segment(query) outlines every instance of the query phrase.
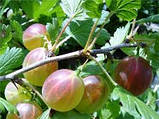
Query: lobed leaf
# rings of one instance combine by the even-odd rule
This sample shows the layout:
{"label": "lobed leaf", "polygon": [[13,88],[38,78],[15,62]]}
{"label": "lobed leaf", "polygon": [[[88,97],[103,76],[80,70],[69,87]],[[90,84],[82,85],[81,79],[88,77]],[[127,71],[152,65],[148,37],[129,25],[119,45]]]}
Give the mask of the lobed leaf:
{"label": "lobed leaf", "polygon": [[3,24],[0,24],[0,54],[1,54],[5,51],[8,46],[8,42],[12,39],[12,35],[10,26],[7,26]]}
{"label": "lobed leaf", "polygon": [[148,106],[145,104],[140,100],[136,97],[128,93],[126,93],[128,92],[119,87],[116,87],[113,92],[112,95],[112,99],[116,100],[119,99],[122,104],[121,109],[133,116],[138,119],[142,119],[140,118],[147,119],[157,119],[159,118],[159,114],[158,114]]}
{"label": "lobed leaf", "polygon": [[124,20],[130,21],[135,18],[137,17],[137,10],[140,9],[141,4],[141,0],[105,0],[106,3],[108,8],[113,12],[117,14],[116,15],[120,18]]}
{"label": "lobed leaf", "polygon": [[149,17],[138,20],[136,23],[141,24],[147,23],[148,22],[152,22],[159,23],[159,14],[155,14],[157,15],[153,15]]}
{"label": "lobed leaf", "polygon": [[[77,43],[83,47],[84,47],[88,39],[89,34],[93,25],[93,21],[89,19],[89,20],[80,21],[72,22],[71,23],[67,29],[66,28],[66,32],[67,34],[75,39]],[[108,41],[110,37],[110,34],[106,31],[108,30],[102,29],[101,33],[100,34],[99,38],[98,38],[96,43],[99,45],[103,45],[107,42],[105,41]],[[95,35],[99,29],[100,28],[97,28],[93,36],[95,36]]]}
{"label": "lobed leaf", "polygon": [[86,10],[87,15],[91,17],[92,18],[100,18],[102,13],[102,11],[103,7],[102,9],[103,4],[102,6],[103,0],[87,0],[83,3],[82,7]]}
{"label": "lobed leaf", "polygon": [[14,69],[19,67],[19,65],[20,67],[22,63],[24,58],[24,54],[22,49],[18,48],[14,48],[16,47],[10,49],[8,48],[4,54],[0,55],[0,75],[3,75],[8,73],[14,70]]}
{"label": "lobed leaf", "polygon": [[53,115],[52,119],[91,119],[90,115],[84,114],[82,114],[74,110],[66,112],[57,112]]}
{"label": "lobed leaf", "polygon": [[40,117],[37,119],[51,119],[51,117],[49,117],[50,111],[50,109],[49,109],[45,111],[44,111]]}
{"label": "lobed leaf", "polygon": [[0,97],[0,105],[3,105],[8,112],[13,113],[17,113],[17,111],[16,107],[9,103],[7,101]]}
{"label": "lobed leaf", "polygon": [[49,16],[53,13],[53,9],[59,1],[60,0],[40,0],[42,1],[36,0],[21,0],[21,6],[22,8],[29,18],[37,19],[40,18],[40,15],[44,15]]}
{"label": "lobed leaf", "polygon": [[130,23],[126,23],[128,24],[124,27],[119,28],[115,31],[114,36],[110,38],[109,43],[106,43],[105,46],[102,47],[102,49],[107,48],[111,46],[115,46],[121,44],[125,39],[129,31],[130,25]]}
{"label": "lobed leaf", "polygon": [[74,16],[75,14],[75,18],[73,19],[78,20],[83,20],[87,18],[87,16],[84,12],[82,6],[82,5],[84,1],[85,0],[61,0],[61,3],[60,4],[65,14],[70,18]]}

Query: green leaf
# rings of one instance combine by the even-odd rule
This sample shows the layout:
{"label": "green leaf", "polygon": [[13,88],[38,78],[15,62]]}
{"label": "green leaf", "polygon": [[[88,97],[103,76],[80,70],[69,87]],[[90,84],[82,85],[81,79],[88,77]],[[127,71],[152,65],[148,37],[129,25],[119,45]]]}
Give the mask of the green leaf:
{"label": "green leaf", "polygon": [[157,33],[151,33],[147,34],[143,33],[145,34],[136,34],[135,36],[135,40],[136,38],[137,42],[143,42],[147,44],[149,46],[151,46],[157,41],[155,40],[159,38],[159,34]]}
{"label": "green leaf", "polygon": [[74,110],[66,112],[55,112],[52,117],[49,117],[50,113],[50,109],[49,109],[44,112],[43,113],[40,118],[37,119],[91,119],[89,115],[85,114],[82,114]]}
{"label": "green leaf", "polygon": [[86,0],[83,4],[82,6],[85,10],[86,8],[86,11],[87,15],[93,18],[100,18],[101,17],[102,9],[103,9],[101,4],[103,3],[103,0]]}
{"label": "green leaf", "polygon": [[70,27],[67,27],[66,32],[67,34],[75,39],[77,43],[83,47],[84,47],[88,39],[89,34],[92,26],[93,26],[93,21],[91,20],[84,20],[86,21],[71,22],[72,23],[68,26]]}
{"label": "green leaf", "polygon": [[[98,75],[104,78],[107,82],[110,88],[109,87],[111,93],[114,87],[112,84],[113,83],[109,81],[105,74],[101,69],[98,64],[94,61],[90,61],[84,65],[84,68],[82,65],[78,67],[76,71],[79,72],[80,71],[79,75],[78,73],[79,77],[84,78],[90,75]],[[110,69],[110,66],[109,68],[106,66],[109,66],[102,61],[106,58],[103,58],[103,56],[99,57],[101,56],[99,56],[95,59],[99,62],[100,62],[105,69]],[[108,70],[106,70],[110,72],[109,73],[111,72]]]}
{"label": "green leaf", "polygon": [[19,68],[17,67],[21,66],[22,63],[24,59],[24,54],[22,49],[18,48],[14,48],[16,47],[10,49],[8,48],[4,54],[0,55],[0,75],[2,75],[6,74],[10,72],[16,68]]}
{"label": "green leaf", "polygon": [[66,16],[62,9],[60,5],[60,3],[58,3],[54,8],[52,11],[53,15],[53,18],[57,18],[57,20],[60,27],[63,21],[66,17]]}
{"label": "green leaf", "polygon": [[115,70],[119,62],[118,60],[114,60],[108,59],[105,67],[112,77],[114,80],[114,76]]}
{"label": "green leaf", "polygon": [[52,21],[52,25],[51,23],[47,23],[46,28],[50,36],[52,42],[54,43],[55,40],[58,34],[59,26],[57,19],[58,18],[53,18]]}
{"label": "green leaf", "polygon": [[[66,32],[67,34],[75,39],[77,43],[83,47],[84,47],[88,39],[89,35],[90,32],[93,25],[93,21],[89,19],[89,20],[80,21],[72,22],[71,23],[69,26],[68,28],[67,26]],[[109,41],[110,36],[108,32],[104,29],[103,28],[100,34],[99,38],[98,38],[96,43],[99,45],[103,45],[105,44],[108,39]],[[92,36],[96,36],[95,35],[99,29],[100,28],[97,28],[94,35]]]}
{"label": "green leaf", "polygon": [[109,101],[108,101],[104,107],[99,111],[99,115],[100,119],[115,119],[119,116],[120,108],[119,101],[118,100],[116,101],[111,101],[113,102]]}
{"label": "green leaf", "polygon": [[135,117],[126,112],[122,112],[118,118],[116,119],[136,119],[138,118],[133,118]]}
{"label": "green leaf", "polygon": [[[102,10],[102,13],[100,19],[99,18],[94,18],[93,21],[95,22],[99,19],[98,24],[96,25],[100,25],[104,24],[106,19],[110,12]],[[109,19],[108,22],[110,21]]]}
{"label": "green leaf", "polygon": [[4,97],[4,94],[5,88],[9,81],[7,80],[3,81],[1,81],[0,84],[1,89],[0,92],[0,97]]}
{"label": "green leaf", "polygon": [[[107,40],[108,41],[110,39],[110,35],[106,29],[102,29],[100,33],[100,35],[97,40],[96,43],[96,44],[101,45],[101,46],[105,44]],[[99,29],[98,27],[95,31],[94,37],[97,33],[98,33]]]}
{"label": "green leaf", "polygon": [[9,26],[4,25],[0,24],[0,39],[1,37],[0,42],[0,54],[1,54],[5,51],[8,46],[8,42],[12,39],[11,27]]}
{"label": "green leaf", "polygon": [[[148,49],[145,49],[146,54],[147,52],[147,59],[151,61],[151,65],[153,68],[153,69],[157,70],[159,67],[159,52],[155,52],[155,50],[153,49],[147,48]],[[158,44],[158,46],[159,46],[159,45]]]}
{"label": "green leaf", "polygon": [[44,15],[49,16],[53,13],[53,9],[59,1],[60,0],[40,0],[42,1],[36,0],[21,0],[21,4],[22,8],[24,11],[28,16],[28,17],[32,18],[37,19],[41,16],[39,15]]}
{"label": "green leaf", "polygon": [[18,22],[14,20],[15,21],[11,21],[10,25],[11,23],[11,28],[13,32],[12,34],[12,38],[13,37],[15,41],[18,41],[22,43],[22,39],[23,31],[21,25],[18,23],[20,22]]}
{"label": "green leaf", "polygon": [[6,10],[5,9],[5,8],[9,3],[11,0],[5,0],[4,4],[3,4],[1,9],[0,10],[0,19],[2,19],[2,16]]}
{"label": "green leaf", "polygon": [[[103,75],[103,73],[101,69],[96,63],[97,62],[91,61],[87,63],[83,68],[79,75],[79,76],[83,78],[89,75]],[[78,69],[82,68],[80,67],[82,66],[78,67]]]}
{"label": "green leaf", "polygon": [[84,114],[82,114],[74,110],[66,112],[57,112],[54,114],[52,119],[91,119],[90,115]]}
{"label": "green leaf", "polygon": [[146,34],[138,35],[138,33],[135,37],[135,39],[139,42],[141,42],[146,43],[147,47],[143,49],[142,50],[142,54],[144,54],[147,60],[149,60],[151,63],[152,68],[155,70],[157,70],[159,67],[159,39],[158,41],[159,37],[159,33],[149,33],[151,34]]}
{"label": "green leaf", "polygon": [[157,107],[156,102],[157,98],[156,93],[154,87],[158,84],[154,83],[150,86],[154,88],[152,89],[150,88],[146,90],[143,94],[139,96],[139,99],[143,101],[145,104],[146,102],[146,106],[147,104],[151,109],[155,110]]}
{"label": "green leaf", "polygon": [[8,112],[13,113],[17,113],[16,107],[9,103],[7,101],[0,97],[0,105],[3,105]]}
{"label": "green leaf", "polygon": [[84,0],[61,0],[61,4],[60,4],[62,8],[66,15],[70,18],[74,16],[75,15],[74,21],[75,20],[83,20],[87,18],[86,14],[84,12],[82,6],[82,2],[83,4]]}
{"label": "green leaf", "polygon": [[4,105],[0,103],[0,114],[4,113],[6,111],[4,106],[2,106]]}
{"label": "green leaf", "polygon": [[153,15],[149,17],[141,19],[136,22],[139,24],[143,24],[148,22],[152,22],[159,23],[159,14],[155,14],[157,15]]}
{"label": "green leaf", "polygon": [[39,116],[41,117],[37,119],[51,119],[51,117],[49,117],[50,111],[50,109],[47,110],[41,114],[43,115]]}
{"label": "green leaf", "polygon": [[147,119],[158,119],[159,117],[159,115],[153,110],[148,106],[145,104],[140,100],[136,97],[131,95],[132,94],[126,93],[128,92],[119,87],[116,87],[113,92],[112,95],[112,99],[116,100],[119,99],[122,104],[122,105],[121,109],[133,116],[138,119],[142,119],[140,118]]}
{"label": "green leaf", "polygon": [[124,27],[119,28],[115,31],[114,36],[110,38],[109,43],[106,43],[105,46],[102,47],[102,49],[107,48],[111,46],[115,46],[121,44],[125,39],[128,33],[130,27],[130,23],[126,23],[128,24]]}
{"label": "green leaf", "polygon": [[118,17],[125,20],[130,21],[135,18],[137,17],[137,10],[140,9],[141,4],[141,0],[105,0],[108,8],[113,12],[115,12]]}
{"label": "green leaf", "polygon": [[158,41],[159,35],[158,33],[158,37],[155,42],[155,44],[154,49],[157,54],[159,51],[159,39]]}
{"label": "green leaf", "polygon": [[122,51],[129,56],[133,56],[136,55],[137,51],[137,48],[132,48],[128,47],[130,48],[121,48]]}

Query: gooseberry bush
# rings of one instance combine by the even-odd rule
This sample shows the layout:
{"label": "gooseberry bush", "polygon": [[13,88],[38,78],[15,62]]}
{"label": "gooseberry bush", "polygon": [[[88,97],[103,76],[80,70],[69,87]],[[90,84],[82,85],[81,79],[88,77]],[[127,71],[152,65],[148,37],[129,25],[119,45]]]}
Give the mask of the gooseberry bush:
{"label": "gooseberry bush", "polygon": [[[158,79],[159,75],[159,29],[158,25],[159,21],[158,8],[159,2],[154,0],[65,0],[0,0],[0,119],[159,119],[159,83]],[[153,7],[155,9],[148,9]]]}

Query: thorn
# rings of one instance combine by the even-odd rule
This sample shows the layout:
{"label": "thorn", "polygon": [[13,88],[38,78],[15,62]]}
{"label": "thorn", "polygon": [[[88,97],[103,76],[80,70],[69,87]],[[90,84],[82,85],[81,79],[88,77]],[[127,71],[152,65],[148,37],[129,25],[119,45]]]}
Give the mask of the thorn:
{"label": "thorn", "polygon": [[130,43],[130,39],[126,39],[125,42],[126,43]]}
{"label": "thorn", "polygon": [[18,91],[18,88],[15,82],[15,80],[14,82],[11,78],[11,81],[17,89]]}
{"label": "thorn", "polygon": [[139,45],[143,48],[145,48],[147,46],[146,43],[140,42]]}
{"label": "thorn", "polygon": [[51,109],[49,114],[49,118],[50,116],[51,118],[56,111],[55,110]]}

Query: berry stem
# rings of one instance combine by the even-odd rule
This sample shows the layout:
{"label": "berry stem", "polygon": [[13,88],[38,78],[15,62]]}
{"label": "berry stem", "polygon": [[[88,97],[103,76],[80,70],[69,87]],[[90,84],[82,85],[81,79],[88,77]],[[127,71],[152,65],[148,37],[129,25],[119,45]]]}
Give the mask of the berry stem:
{"label": "berry stem", "polygon": [[112,78],[107,71],[102,65],[99,61],[95,60],[97,59],[93,57],[94,56],[89,55],[89,58],[94,61],[95,61],[97,65],[98,65],[106,76],[113,85],[116,86],[118,85]]}
{"label": "berry stem", "polygon": [[136,19],[134,19],[132,23],[132,25],[130,33],[127,37],[127,39],[132,40],[133,40],[133,36],[136,35],[134,33],[135,29]]}
{"label": "berry stem", "polygon": [[99,18],[94,24],[89,35],[87,42],[84,48],[84,53],[88,52],[87,51],[87,47],[88,48],[92,40],[92,37],[97,25],[99,21]]}

